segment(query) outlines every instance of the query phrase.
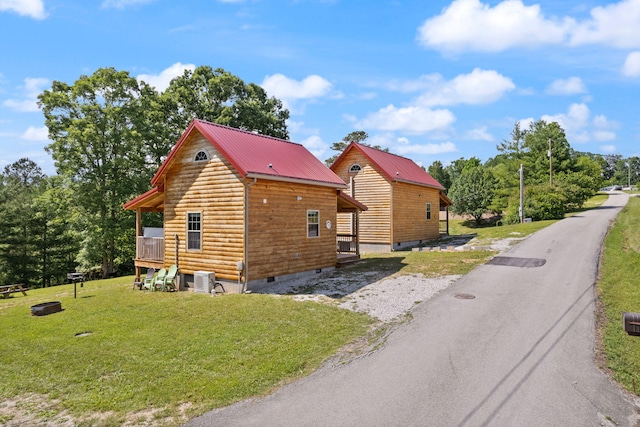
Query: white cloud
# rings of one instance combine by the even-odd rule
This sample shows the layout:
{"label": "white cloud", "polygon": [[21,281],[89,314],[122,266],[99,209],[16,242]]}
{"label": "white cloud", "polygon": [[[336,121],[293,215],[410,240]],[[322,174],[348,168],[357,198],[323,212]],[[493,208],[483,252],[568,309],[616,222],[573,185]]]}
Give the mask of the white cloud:
{"label": "white cloud", "polygon": [[439,15],[428,19],[418,30],[417,40],[424,46],[443,51],[459,52],[468,50],[490,52],[498,52],[519,46],[537,46],[547,44],[557,44],[562,42],[568,29],[572,24],[571,20],[546,19],[542,13],[539,5],[526,6],[519,0],[506,0],[492,7],[477,0],[455,0]]}
{"label": "white cloud", "polygon": [[546,91],[548,94],[557,95],[568,95],[581,94],[587,92],[586,87],[583,82],[579,77],[570,77],[567,79],[559,79],[552,82],[549,86]]}
{"label": "white cloud", "polygon": [[597,141],[610,141],[616,139],[616,133],[611,131],[608,131],[598,130],[593,132],[593,139]]}
{"label": "white cloud", "polygon": [[48,128],[45,126],[38,128],[31,126],[22,134],[21,138],[25,140],[34,141],[48,141]]}
{"label": "white cloud", "polygon": [[171,80],[176,77],[181,76],[185,70],[195,71],[195,64],[183,64],[178,62],[163,70],[158,75],[144,74],[137,75],[137,80],[146,82],[160,92],[166,90],[169,85]]}
{"label": "white cloud", "polygon": [[466,51],[497,52],[523,47],[536,47],[546,45],[561,45],[574,46],[597,44],[623,49],[633,49],[640,48],[640,2],[636,0],[625,0],[591,9],[589,19],[579,20],[570,16],[560,17],[546,17],[538,4],[527,6],[520,0],[505,0],[493,6],[477,0],[454,0],[442,13],[426,20],[418,29],[417,41],[425,47],[445,52],[457,53]]}
{"label": "white cloud", "polygon": [[324,159],[323,157],[329,148],[329,145],[324,142],[320,136],[316,135],[311,135],[311,136],[299,142],[303,145],[303,146],[309,150],[313,155],[320,159]]}
{"label": "white cloud", "polygon": [[17,100],[15,99],[8,99],[3,102],[3,106],[22,112],[35,112],[39,111],[37,103],[37,96],[42,93],[43,87],[49,84],[49,80],[45,78],[25,78],[24,84],[21,88],[24,93],[24,99]]}
{"label": "white cloud", "polygon": [[627,57],[623,66],[622,71],[623,75],[631,77],[640,77],[640,51],[630,52]]}
{"label": "white cloud", "polygon": [[456,152],[458,151],[457,147],[451,142],[442,142],[444,143],[434,144],[432,143],[422,144],[396,145],[394,148],[398,153],[403,155],[408,154],[417,154],[432,155]]}
{"label": "white cloud", "polygon": [[329,81],[318,75],[311,75],[300,81],[290,78],[282,74],[277,74],[270,76],[266,76],[261,85],[268,95],[276,98],[282,101],[284,107],[288,109],[293,114],[302,114],[304,111],[304,106],[305,102],[312,102],[319,98],[330,97],[335,99],[343,97],[342,93],[336,91],[332,91],[333,86]]}
{"label": "white cloud", "polygon": [[276,74],[271,76],[266,76],[261,86],[266,90],[268,94],[282,100],[289,100],[317,98],[325,96],[332,90],[332,84],[321,76],[315,75],[311,75],[300,81],[289,78],[282,74]]}
{"label": "white cloud", "polygon": [[23,16],[27,16],[32,18],[41,20],[47,17],[47,15],[44,9],[44,5],[42,0],[0,0],[0,11],[13,11]]}
{"label": "white cloud", "polygon": [[433,110],[428,108],[413,106],[402,108],[398,108],[391,104],[377,112],[370,114],[365,118],[356,123],[355,128],[374,129],[384,131],[400,131],[412,134],[420,134],[449,127],[455,121],[455,117],[448,109],[443,109]]}
{"label": "white cloud", "polygon": [[527,118],[526,118],[518,120],[519,126],[520,124],[520,129],[523,130],[529,129],[531,125],[535,122],[535,119],[531,117]]}
{"label": "white cloud", "polygon": [[441,76],[432,78],[432,85],[417,99],[417,104],[428,107],[435,106],[445,106],[461,104],[485,104],[494,102],[501,98],[506,92],[515,89],[515,85],[511,79],[504,76],[493,70],[486,70],[475,68],[471,73],[458,75],[452,80],[448,81],[444,81]]}
{"label": "white cloud", "polygon": [[545,115],[541,118],[547,122],[558,122],[565,130],[570,129],[583,128],[587,123],[590,115],[590,111],[587,105],[582,103],[577,105],[576,103],[570,105],[568,112],[555,115]]}
{"label": "white cloud", "polygon": [[472,140],[493,141],[496,139],[491,134],[487,132],[487,126],[484,126],[479,128],[470,130],[466,134],[466,138]]}
{"label": "white cloud", "polygon": [[613,130],[619,125],[617,123],[609,121],[604,115],[598,115],[591,119],[591,114],[587,105],[583,103],[579,104],[571,104],[567,112],[555,115],[543,115],[542,119],[548,123],[556,121],[565,131],[570,143],[585,143],[593,140],[598,141],[608,141],[616,139],[616,134]]}
{"label": "white cloud", "polygon": [[600,146],[600,150],[605,153],[615,153],[617,149],[616,146],[612,145],[602,145],[604,146]]}
{"label": "white cloud", "polygon": [[104,0],[102,4],[102,8],[110,8],[123,9],[128,7],[133,6],[149,3],[156,0]]}
{"label": "white cloud", "polygon": [[640,33],[638,29],[640,25],[640,2],[636,0],[623,0],[619,2],[593,8],[590,13],[591,19],[578,23],[571,33],[570,45],[597,44],[602,44],[618,48],[636,48],[640,47]]}

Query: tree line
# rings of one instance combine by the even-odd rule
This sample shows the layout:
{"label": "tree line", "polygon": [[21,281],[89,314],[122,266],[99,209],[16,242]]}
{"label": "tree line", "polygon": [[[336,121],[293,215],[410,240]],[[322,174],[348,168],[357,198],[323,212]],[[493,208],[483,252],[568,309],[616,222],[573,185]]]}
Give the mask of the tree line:
{"label": "tree line", "polygon": [[[283,139],[289,138],[286,122],[290,114],[279,99],[269,97],[259,85],[245,82],[224,70],[201,66],[172,80],[165,91],[160,92],[146,83],[138,81],[127,72],[109,68],[99,69],[91,75],[80,76],[73,84],[56,81],[38,97],[51,142],[45,149],[55,161],[56,175],[46,176],[37,164],[25,158],[5,167],[0,178],[0,283],[20,283],[43,287],[64,283],[67,273],[78,270],[99,277],[131,273],[135,254],[135,215],[122,209],[123,204],[148,190],[150,180],[190,122],[196,118]],[[558,124],[539,121],[522,130],[517,123],[509,138],[497,145],[498,155],[484,163],[477,158],[459,159],[446,166],[436,160],[427,171],[444,186],[453,202],[452,212],[473,216],[478,222],[486,212],[500,214],[507,223],[518,221],[519,167],[523,166],[525,181],[525,215],[536,220],[561,217],[568,209],[579,207],[602,186],[612,183],[637,183],[640,170],[640,159],[614,155],[604,156],[573,151],[562,129]],[[366,144],[367,132],[355,131],[330,147],[338,153],[325,161],[329,165],[351,140]],[[161,214],[144,213],[144,224],[162,226]]]}
{"label": "tree line", "polygon": [[[173,79],[165,91],[160,92],[146,83],[138,81],[127,72],[104,67],[89,75],[82,75],[72,84],[56,81],[37,98],[43,112],[51,143],[45,148],[54,160],[57,174],[48,178],[32,160],[22,159],[4,168],[0,180],[0,283],[24,283],[34,286],[47,286],[64,283],[67,273],[78,270],[104,277],[132,271],[135,254],[135,217],[122,209],[124,203],[148,190],[151,178],[190,122],[196,118],[284,139],[289,138],[286,122],[290,114],[279,99],[268,96],[260,86],[245,82],[225,70],[202,66]],[[150,213],[144,222],[150,225],[162,223],[162,219]]]}
{"label": "tree line", "polygon": [[623,158],[619,155],[602,155],[576,151],[571,147],[561,126],[555,122],[548,123],[543,120],[533,122],[524,130],[517,122],[508,139],[503,140],[497,147],[499,154],[483,163],[478,158],[460,159],[445,167],[438,161],[431,163],[428,172],[448,189],[448,195],[454,203],[450,209],[453,213],[472,216],[478,224],[488,212],[505,223],[516,223],[521,221],[520,204],[520,168],[522,168],[524,202],[522,216],[534,220],[559,219],[567,212],[581,208],[585,201],[597,193],[603,187],[618,184],[622,186],[637,185],[640,174],[640,157]]}

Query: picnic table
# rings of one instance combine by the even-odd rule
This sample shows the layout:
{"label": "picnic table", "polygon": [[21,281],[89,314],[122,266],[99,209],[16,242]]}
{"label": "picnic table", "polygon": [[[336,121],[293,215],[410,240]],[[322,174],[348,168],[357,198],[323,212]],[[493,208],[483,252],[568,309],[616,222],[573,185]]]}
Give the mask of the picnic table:
{"label": "picnic table", "polygon": [[28,294],[25,292],[31,288],[27,287],[23,284],[11,284],[9,285],[1,285],[0,288],[0,294],[4,299],[8,298],[11,294],[21,292],[25,297]]}

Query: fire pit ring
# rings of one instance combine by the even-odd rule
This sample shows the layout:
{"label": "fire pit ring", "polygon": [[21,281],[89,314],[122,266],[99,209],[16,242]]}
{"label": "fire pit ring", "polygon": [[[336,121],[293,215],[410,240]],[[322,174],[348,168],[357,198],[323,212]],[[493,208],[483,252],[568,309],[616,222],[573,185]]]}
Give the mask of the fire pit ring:
{"label": "fire pit ring", "polygon": [[62,311],[61,302],[59,301],[52,301],[38,304],[31,306],[31,315],[36,316],[42,316],[51,314]]}

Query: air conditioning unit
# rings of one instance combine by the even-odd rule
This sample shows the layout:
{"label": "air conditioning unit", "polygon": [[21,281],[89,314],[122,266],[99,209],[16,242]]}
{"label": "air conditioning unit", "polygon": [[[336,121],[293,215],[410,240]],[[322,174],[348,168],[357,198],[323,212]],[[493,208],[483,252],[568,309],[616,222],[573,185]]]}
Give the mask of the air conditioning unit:
{"label": "air conditioning unit", "polygon": [[198,271],[194,271],[194,292],[207,294],[211,293],[211,291],[215,282],[215,272]]}

